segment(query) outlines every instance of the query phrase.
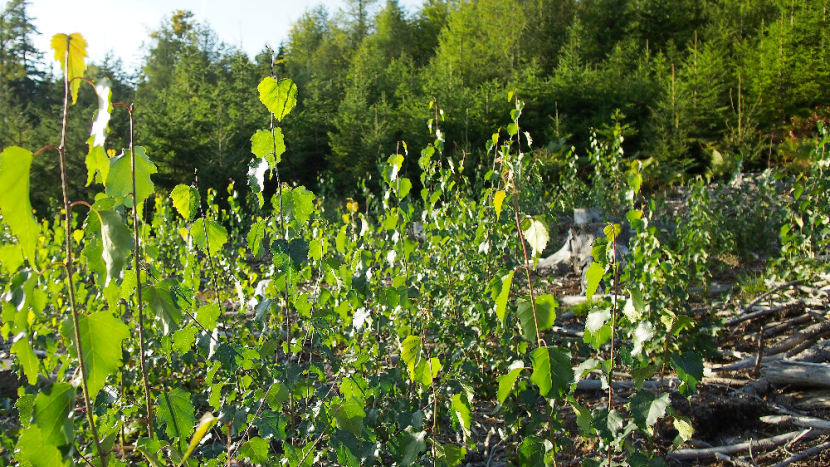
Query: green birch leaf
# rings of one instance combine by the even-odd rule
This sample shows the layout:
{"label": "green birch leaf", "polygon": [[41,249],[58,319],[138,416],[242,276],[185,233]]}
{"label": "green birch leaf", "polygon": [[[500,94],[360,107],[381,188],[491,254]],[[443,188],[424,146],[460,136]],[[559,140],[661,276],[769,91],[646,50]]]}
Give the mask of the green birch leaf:
{"label": "green birch leaf", "polygon": [[164,335],[168,335],[177,329],[182,320],[182,313],[174,302],[170,293],[171,281],[167,280],[157,284],[145,286],[143,290],[143,298],[145,302],[154,311],[157,319],[161,321]]}
{"label": "green birch leaf", "polygon": [[297,87],[290,79],[284,78],[278,81],[272,77],[265,77],[258,86],[258,89],[261,101],[274,115],[280,122],[293,108],[296,104],[297,92]]}
{"label": "green birch leaf", "polygon": [[105,283],[106,286],[111,280],[120,278],[121,273],[126,264],[128,255],[134,248],[134,240],[129,229],[123,221],[121,214],[114,210],[103,210],[98,212],[102,222],[101,229],[102,250],[102,258],[106,266],[107,276]]}
{"label": "green birch leaf", "polygon": [[546,465],[545,461],[546,447],[544,441],[539,436],[527,436],[522,442],[518,450],[518,465],[521,467],[538,467]]}
{"label": "green birch leaf", "polygon": [[342,403],[334,415],[337,427],[344,430],[348,430],[357,437],[359,437],[363,429],[364,424],[363,421],[366,416],[362,403],[358,400],[354,398],[350,398]]}
{"label": "green birch leaf", "polygon": [[39,363],[37,358],[27,337],[25,337],[19,339],[12,345],[10,349],[13,354],[17,355],[19,361],[27,378],[28,384],[33,386],[37,381]]}
{"label": "green birch leaf", "polygon": [[531,356],[533,363],[533,372],[531,376],[531,381],[539,387],[541,395],[547,397],[550,391],[554,391],[550,398],[560,398],[567,392],[571,383],[574,379],[574,375],[570,360],[570,353],[566,350],[560,348],[550,347],[539,347],[532,352]]}
{"label": "green birch leaf", "polygon": [[212,303],[201,306],[196,312],[195,319],[200,325],[209,331],[213,331],[216,327],[218,318],[221,312],[219,307],[216,303]]}
{"label": "green birch leaf", "polygon": [[414,370],[414,381],[418,382],[424,386],[430,386],[434,378],[436,378],[438,374],[443,367],[438,358],[433,357],[428,361],[425,359],[420,359]]}
{"label": "green birch leaf", "polygon": [[207,433],[219,420],[210,412],[205,412],[201,418],[194,434],[182,459],[178,464],[179,467],[185,462],[196,448]]}
{"label": "green birch leaf", "polygon": [[44,389],[36,396],[33,414],[34,425],[40,428],[45,444],[58,447],[70,445],[74,438],[74,426],[73,419],[68,416],[74,408],[75,400],[75,389],[70,383],[56,383]]}
{"label": "green birch leaf", "polygon": [[40,230],[40,226],[33,215],[29,197],[30,187],[30,171],[33,155],[30,151],[13,146],[4,149],[0,155],[0,213],[5,223],[9,225],[11,231],[17,238],[30,265],[35,269],[35,251]]}
{"label": "green birch leaf", "polygon": [[409,178],[402,177],[396,182],[393,185],[398,199],[402,199],[408,195],[412,187],[412,183]]}
{"label": "green birch leaf", "polygon": [[665,392],[656,397],[650,390],[641,389],[630,398],[628,404],[630,413],[634,416],[635,422],[642,427],[651,427],[661,418],[665,415],[667,407],[670,406],[669,393]]}
{"label": "green birch leaf", "polygon": [[593,419],[592,415],[589,409],[581,405],[571,396],[569,396],[568,401],[577,417],[577,425],[580,433],[584,438],[588,438],[591,434],[591,426]]}
{"label": "green birch leaf", "polygon": [[696,392],[696,384],[702,380],[704,370],[703,359],[699,354],[689,351],[681,354],[675,353],[671,358],[673,366],[677,372],[678,377],[682,382],[680,389],[681,394],[685,395]]}
{"label": "green birch leaf", "polygon": [[471,435],[471,426],[472,418],[470,409],[466,397],[462,397],[462,394],[455,394],[451,399],[451,405],[454,417],[458,422],[462,429],[464,435],[464,439],[467,440]]}
{"label": "green birch leaf", "polygon": [[35,425],[31,425],[21,432],[15,448],[15,459],[23,465],[28,462],[32,467],[67,467],[72,464],[63,458],[62,454],[55,445],[49,444],[48,440],[44,438],[43,434],[40,428]]}
{"label": "green birch leaf", "polygon": [[164,392],[159,395],[156,400],[156,411],[157,417],[160,423],[166,425],[165,431],[168,436],[177,443],[182,452],[187,445],[187,440],[193,430],[196,421],[195,414],[195,410],[190,400],[190,394],[178,388],[174,388],[169,392]]}
{"label": "green birch leaf", "polygon": [[239,456],[250,461],[253,465],[268,465],[270,444],[268,441],[258,437],[253,437],[239,449]]}
{"label": "green birch leaf", "polygon": [[259,435],[265,438],[274,438],[278,440],[282,440],[286,439],[286,434],[285,430],[287,425],[287,421],[281,417],[279,413],[272,411],[264,411],[258,420],[253,421],[254,426],[258,428]]}
{"label": "green birch leaf", "polygon": [[251,228],[247,236],[248,247],[254,257],[259,258],[264,251],[263,242],[264,241],[266,224],[264,220],[259,220],[251,226]]}
{"label": "green birch leaf", "polygon": [[207,249],[211,255],[216,255],[228,241],[228,234],[226,228],[213,221],[201,218],[192,223],[190,232],[194,242],[200,249]]}
{"label": "green birch leaf", "polygon": [[[283,209],[284,215],[288,221],[296,219],[301,223],[305,223],[314,211],[314,203],[315,197],[314,193],[308,190],[303,186],[299,186],[292,189],[283,189]],[[275,207],[278,208],[278,199]]]}
{"label": "green birch leaf", "polygon": [[73,106],[77,101],[78,92],[81,84],[81,80],[73,79],[77,77],[83,77],[84,71],[87,68],[84,59],[88,56],[86,51],[87,43],[80,33],[75,33],[68,35],[59,33],[53,36],[51,42],[51,48],[55,51],[54,59],[60,62],[61,67],[70,83],[70,88]]}
{"label": "green birch leaf", "polygon": [[[125,198],[133,193],[131,158],[129,152],[122,152],[121,154],[109,159],[110,167],[106,182],[106,195],[115,198]],[[151,179],[151,175],[157,173],[157,167],[149,160],[143,147],[135,146],[136,162],[136,204],[142,204],[155,190],[154,184]],[[129,205],[133,205],[130,200]]]}
{"label": "green birch leaf", "polygon": [[273,410],[279,410],[285,402],[289,399],[290,395],[287,385],[277,382],[270,387],[266,395],[266,401]]}
{"label": "green birch leaf", "polygon": [[0,246],[0,263],[7,274],[11,276],[18,270],[25,260],[23,254],[23,249],[21,245],[17,244],[8,244],[6,245]]}
{"label": "green birch leaf", "polygon": [[[108,311],[102,311],[89,315],[80,316],[78,322],[83,353],[83,360],[87,370],[87,383],[90,396],[93,400],[106,383],[106,379],[122,365],[122,353],[121,342],[130,337],[129,327],[120,320],[116,318]],[[65,338],[71,342],[70,351],[73,356],[77,357],[77,353],[73,338],[74,332],[71,319],[65,319],[62,324],[61,333]]]}
{"label": "green birch leaf", "polygon": [[492,298],[496,304],[496,313],[499,319],[503,322],[506,314],[506,306],[509,298],[513,277],[515,271],[500,270],[491,281],[489,287]]}
{"label": "green birch leaf", "polygon": [[96,180],[98,174],[97,181],[103,184],[106,182],[110,167],[110,162],[104,146],[95,146],[93,143],[95,138],[91,135],[87,142],[89,147],[89,150],[85,160],[85,164],[87,169],[87,179],[86,186],[90,186],[92,182]]}
{"label": "green birch leaf", "polygon": [[509,372],[505,375],[499,377],[498,382],[499,386],[497,394],[497,400],[503,404],[515,385],[516,381],[524,368],[524,363],[520,361],[516,361],[511,364]]}
{"label": "green birch leaf", "polygon": [[426,431],[415,432],[413,426],[408,426],[396,439],[396,444],[398,453],[401,457],[400,466],[405,467],[412,464],[419,459],[420,453],[426,450]]}
{"label": "green birch leaf", "polygon": [[418,336],[410,335],[404,341],[401,345],[401,358],[408,367],[411,379],[415,381],[415,369],[418,363],[421,359],[421,341]]}
{"label": "green birch leaf", "polygon": [[678,432],[678,437],[684,442],[689,441],[692,437],[694,433],[694,429],[690,419],[686,417],[680,416],[675,414],[673,417],[673,425]]}
{"label": "green birch leaf", "polygon": [[438,443],[436,446],[436,457],[438,461],[449,467],[454,467],[460,464],[464,459],[467,453],[467,448],[457,446],[453,444],[444,444]]}
{"label": "green birch leaf", "polygon": [[589,267],[586,273],[587,284],[586,287],[586,299],[590,302],[604,274],[604,268],[597,262],[592,262]]}
{"label": "green birch leaf", "polygon": [[173,348],[181,354],[188,352],[191,348],[195,341],[196,334],[198,333],[198,328],[193,327],[178,330],[173,335]]}
{"label": "green birch leaf", "polygon": [[284,140],[284,136],[280,128],[275,128],[273,133],[269,130],[259,130],[251,137],[252,149],[252,153],[258,158],[266,160],[271,170],[275,169],[277,164],[281,162],[281,156],[286,150]]}
{"label": "green birch leaf", "polygon": [[539,332],[549,329],[553,326],[556,316],[555,309],[558,305],[552,295],[546,294],[536,297],[536,317],[534,318],[533,308],[531,304],[529,296],[520,297],[517,301],[517,314],[524,334],[527,339],[533,341],[536,339],[536,325],[538,320]]}
{"label": "green birch leaf", "polygon": [[181,216],[188,222],[192,220],[199,211],[200,203],[200,195],[197,189],[191,186],[180,184],[173,189],[170,196],[174,206]]}

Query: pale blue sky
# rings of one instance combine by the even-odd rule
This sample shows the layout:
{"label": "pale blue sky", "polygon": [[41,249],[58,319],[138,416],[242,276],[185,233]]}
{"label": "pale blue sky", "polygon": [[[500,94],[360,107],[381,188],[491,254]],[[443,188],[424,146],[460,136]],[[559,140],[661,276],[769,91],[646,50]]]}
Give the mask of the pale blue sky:
{"label": "pale blue sky", "polygon": [[[241,47],[252,57],[262,49],[265,43],[275,46],[286,39],[290,25],[308,9],[320,4],[325,5],[332,14],[345,5],[344,0],[272,0],[268,1],[234,0],[31,0],[29,14],[35,18],[35,24],[41,34],[35,38],[35,44],[41,51],[50,53],[49,44],[53,34],[80,32],[89,43],[88,52],[92,61],[100,61],[109,49],[122,60],[126,69],[131,70],[139,65],[143,53],[141,45],[148,42],[148,32],[159,27],[163,18],[178,10],[191,10],[198,21],[208,23],[224,43]],[[411,13],[422,4],[422,0],[399,0],[401,5]],[[384,4],[385,0],[376,2],[376,8]],[[0,5],[5,6],[5,0],[0,0]]]}

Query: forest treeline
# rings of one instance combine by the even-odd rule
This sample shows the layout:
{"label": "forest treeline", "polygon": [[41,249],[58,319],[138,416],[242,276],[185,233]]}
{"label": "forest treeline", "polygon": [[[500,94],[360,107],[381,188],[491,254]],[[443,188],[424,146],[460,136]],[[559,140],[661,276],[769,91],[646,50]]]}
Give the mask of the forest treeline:
{"label": "forest treeline", "polygon": [[[601,141],[618,125],[623,129],[625,156],[648,160],[646,182],[652,187],[676,184],[692,176],[797,162],[804,152],[801,141],[815,131],[815,122],[830,117],[829,0],[427,0],[415,11],[407,11],[395,0],[348,0],[346,9],[332,13],[321,6],[310,9],[293,24],[286,41],[275,49],[274,74],[291,78],[299,86],[299,105],[282,127],[289,144],[280,169],[283,180],[313,186],[321,176],[344,195],[355,192],[359,181],[376,173],[378,160],[404,147],[417,151],[431,143],[428,121],[435,118],[446,139],[445,155],[475,170],[486,160],[485,144],[495,130],[511,122],[507,91],[515,91],[526,104],[522,115],[523,129],[533,136],[533,156],[545,161],[553,184],[571,146],[583,157],[595,133]],[[160,166],[156,184],[168,189],[179,183],[192,181],[197,167],[200,188],[245,184],[252,132],[269,126],[269,115],[252,90],[271,70],[272,55],[267,49],[252,59],[237,48],[224,44],[209,25],[198,23],[190,12],[176,11],[149,34],[142,64],[136,74],[128,73],[115,56],[92,65],[86,76],[111,78],[114,101],[135,104],[135,138]],[[59,135],[62,76],[49,73],[51,57],[33,47],[33,36],[60,31],[36,31],[24,0],[9,0],[0,18],[0,146],[42,147]],[[80,92],[80,110],[69,112],[69,177],[72,192],[84,189],[91,112],[98,102],[90,88]],[[32,196],[41,209],[59,193],[57,157],[37,157],[33,169],[39,191]],[[115,111],[108,143],[118,152],[127,145],[128,119]]]}

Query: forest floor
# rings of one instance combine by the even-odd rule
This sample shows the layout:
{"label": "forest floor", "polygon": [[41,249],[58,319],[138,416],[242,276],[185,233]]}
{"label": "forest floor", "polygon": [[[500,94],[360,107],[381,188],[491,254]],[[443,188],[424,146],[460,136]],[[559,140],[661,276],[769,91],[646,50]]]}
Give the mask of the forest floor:
{"label": "forest floor", "polygon": [[[830,465],[830,275],[820,275],[811,283],[764,284],[769,291],[753,297],[746,294],[736,285],[726,284],[727,293],[694,305],[695,321],[720,323],[711,350],[695,349],[707,354],[705,375],[696,392],[688,401],[678,392],[673,375],[666,375],[666,384],[672,389],[672,405],[678,413],[691,418],[695,431],[693,440],[677,448],[671,443],[678,433],[666,419],[658,423],[652,444],[643,438],[634,440],[636,448],[662,455],[668,466],[782,466],[823,467]],[[514,458],[519,439],[496,443],[500,422],[491,405],[479,407],[474,425],[478,425],[478,452],[469,454],[463,465],[496,467],[510,464],[506,460]],[[606,457],[598,445],[576,436],[576,443],[560,439],[564,446],[557,456],[558,466],[578,466],[588,457]],[[585,316],[562,309],[554,329],[567,338],[579,339],[584,328]],[[576,391],[579,403],[592,409],[608,403],[607,391],[597,388]],[[624,374],[616,374],[614,408],[621,409],[635,390]],[[559,297],[580,294],[579,278],[573,275],[550,285],[549,291]],[[576,416],[569,406],[563,406],[557,411],[567,433],[577,433]],[[736,272],[753,271],[750,265],[723,273],[716,279],[737,281]]]}

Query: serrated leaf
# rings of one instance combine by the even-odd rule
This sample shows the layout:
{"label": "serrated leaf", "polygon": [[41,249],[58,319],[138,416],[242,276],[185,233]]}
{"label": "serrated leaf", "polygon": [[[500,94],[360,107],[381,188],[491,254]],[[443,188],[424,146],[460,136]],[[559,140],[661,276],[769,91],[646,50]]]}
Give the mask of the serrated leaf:
{"label": "serrated leaf", "polygon": [[110,162],[104,146],[95,146],[93,143],[95,138],[91,135],[87,142],[89,150],[85,160],[85,164],[87,169],[87,179],[86,186],[89,186],[96,179],[96,175],[100,175],[97,179],[98,182],[105,184],[110,168]]}
{"label": "serrated leaf", "polygon": [[284,141],[284,137],[280,128],[275,127],[273,133],[269,130],[258,130],[251,138],[252,147],[251,151],[257,158],[267,160],[268,166],[271,170],[275,169],[277,164],[281,161],[281,156],[286,149]]}
{"label": "serrated leaf", "polygon": [[506,306],[509,298],[514,272],[513,270],[509,271],[501,270],[496,275],[491,281],[489,287],[492,297],[496,304],[496,313],[499,319],[503,322],[506,314]]}
{"label": "serrated leaf", "polygon": [[678,436],[685,442],[690,441],[694,433],[694,429],[689,418],[677,415],[674,415],[673,425],[678,432]]}
{"label": "serrated leaf", "polygon": [[[299,186],[292,189],[283,189],[283,211],[284,215],[288,221],[295,220],[301,223],[305,223],[314,211],[314,205],[313,203],[316,198],[313,192],[309,191],[303,186]],[[278,208],[278,203],[274,208]]]}
{"label": "serrated leaf", "polygon": [[277,240],[272,243],[271,250],[274,255],[273,261],[277,268],[283,270],[287,268],[286,259],[290,261],[298,270],[308,258],[309,246],[303,238],[296,238],[288,242],[281,240]]}
{"label": "serrated leaf", "polygon": [[518,465],[521,467],[539,467],[545,465],[546,444],[539,436],[527,436],[522,442],[518,449]]}
{"label": "serrated leaf", "polygon": [[271,385],[266,395],[266,401],[273,410],[279,410],[284,403],[289,399],[290,395],[288,388],[285,384],[277,382]]}
{"label": "serrated leaf", "polygon": [[161,461],[158,456],[158,455],[162,448],[168,446],[167,442],[163,443],[157,439],[139,438],[136,443],[136,450],[143,454],[152,467],[165,467],[166,463]]}
{"label": "serrated leaf", "polygon": [[143,299],[155,313],[157,319],[161,321],[163,328],[163,332],[166,336],[177,329],[182,320],[182,314],[172,298],[170,292],[170,288],[172,284],[170,281],[164,281],[155,285],[149,285],[144,287],[143,292]]}
{"label": "serrated leaf", "polygon": [[564,349],[552,347],[540,347],[533,350],[531,355],[533,366],[533,372],[531,376],[531,381],[538,386],[542,396],[547,397],[550,391],[554,391],[550,398],[560,398],[567,392],[571,383],[574,379],[574,375],[570,360],[570,353]]}
{"label": "serrated leaf", "polygon": [[198,333],[198,328],[193,327],[178,330],[173,335],[173,349],[182,354],[188,352],[191,348],[195,341],[196,334]]}
{"label": "serrated leaf", "polygon": [[264,252],[263,244],[265,233],[265,229],[266,225],[264,220],[260,220],[252,225],[247,237],[248,246],[253,256],[257,258]]}
{"label": "serrated leaf", "polygon": [[157,417],[160,423],[166,425],[165,432],[181,449],[185,448],[188,438],[193,430],[194,425],[196,421],[194,407],[190,400],[190,394],[178,388],[175,388],[170,391],[159,394],[156,400],[156,411]]}
{"label": "serrated leaf", "polygon": [[401,457],[400,466],[405,467],[415,462],[418,458],[421,452],[426,451],[426,444],[425,439],[426,435],[426,431],[415,432],[413,427],[409,425],[396,439],[397,443],[398,452]]}
{"label": "serrated leaf", "polygon": [[349,398],[343,402],[334,415],[337,427],[349,431],[357,437],[359,437],[363,429],[363,421],[366,416],[362,403],[358,400],[354,398]]}
{"label": "serrated leaf", "polygon": [[642,427],[651,427],[661,418],[665,415],[667,407],[670,406],[669,393],[665,392],[656,397],[650,390],[641,389],[631,397],[628,404],[630,413],[634,416],[635,422]]}
{"label": "serrated leaf", "polygon": [[72,464],[69,461],[64,459],[62,454],[55,445],[49,443],[37,425],[31,425],[21,432],[15,448],[15,459],[22,465],[28,463],[34,467],[66,467]]}
{"label": "serrated leaf", "polygon": [[194,242],[200,249],[207,249],[211,255],[216,255],[224,246],[228,240],[228,234],[226,228],[211,220],[207,220],[200,218],[195,221],[191,226],[190,232]]}
{"label": "serrated leaf", "polygon": [[428,386],[432,384],[433,379],[436,378],[443,366],[438,358],[433,357],[428,361],[425,359],[421,359],[416,366],[414,372],[414,381],[418,382],[424,386]]}
{"label": "serrated leaf", "polygon": [[209,331],[213,331],[216,327],[218,318],[221,312],[218,305],[216,303],[212,303],[201,306],[196,312],[195,319],[200,325]]}
{"label": "serrated leaf", "polygon": [[120,278],[122,270],[124,269],[130,251],[134,250],[134,240],[129,229],[123,221],[121,214],[114,210],[103,210],[98,212],[101,222],[102,258],[106,267],[107,275],[105,286],[108,285],[111,280]]}
{"label": "serrated leaf", "polygon": [[577,425],[581,435],[586,438],[590,436],[591,432],[591,426],[593,419],[592,415],[589,409],[576,402],[573,398],[569,396],[569,403],[577,417]]}
{"label": "serrated leaf", "polygon": [[[110,311],[101,311],[93,314],[79,317],[78,323],[84,364],[87,370],[87,385],[90,398],[94,400],[98,392],[106,385],[106,379],[122,365],[122,353],[121,342],[130,337],[129,327],[120,320],[114,317]],[[66,319],[60,332],[72,343],[70,349],[73,355],[77,355],[73,337],[72,320]]]}
{"label": "serrated leaf", "polygon": [[535,259],[540,255],[547,245],[549,238],[549,230],[547,226],[536,218],[528,218],[522,224],[522,228],[524,237],[532,249],[532,255]]}
{"label": "serrated leaf", "polygon": [[25,260],[23,254],[23,250],[22,245],[16,244],[7,244],[0,247],[0,264],[8,275],[12,275],[18,270]]}
{"label": "serrated leaf", "polygon": [[[502,405],[514,387],[515,383],[522,371],[524,367],[512,368],[506,375],[498,377],[498,382],[499,386],[497,394],[497,399]],[[519,365],[523,365],[520,361]]]}
{"label": "serrated leaf", "polygon": [[455,394],[451,399],[451,406],[455,417],[462,429],[466,441],[471,435],[471,426],[472,418],[470,408],[469,408],[467,399],[461,394]]}
{"label": "serrated leaf", "polygon": [[24,337],[17,340],[10,348],[11,352],[16,355],[22,367],[27,379],[29,385],[34,385],[37,381],[39,361],[33,350],[28,338],[24,336]]}
{"label": "serrated leaf", "polygon": [[8,225],[22,247],[24,255],[28,260],[30,265],[35,268],[35,251],[40,230],[40,226],[33,215],[29,197],[30,187],[30,172],[33,156],[30,151],[14,146],[4,149],[0,155],[0,213],[4,221]]}
{"label": "serrated leaf", "polygon": [[40,391],[36,398],[33,413],[33,422],[41,431],[45,444],[59,447],[71,444],[74,438],[74,424],[69,415],[74,407],[75,399],[75,389],[70,383],[56,383]]}
{"label": "serrated leaf", "polygon": [[181,216],[188,222],[192,220],[199,211],[200,203],[200,195],[197,189],[191,186],[180,184],[175,187],[171,193],[170,197],[172,200],[174,206]]}
{"label": "serrated leaf", "polygon": [[632,378],[634,379],[635,389],[638,390],[643,389],[645,380],[651,378],[656,372],[657,367],[652,364],[646,366],[633,369],[631,371]]}
{"label": "serrated leaf", "polygon": [[261,101],[276,118],[279,122],[291,111],[296,104],[297,91],[297,87],[290,79],[284,78],[278,81],[272,77],[265,77],[258,86],[259,95]]}
{"label": "serrated leaf", "polygon": [[409,178],[402,177],[393,185],[398,199],[402,199],[408,195],[412,188],[412,183]]}
{"label": "serrated leaf", "polygon": [[272,411],[264,411],[259,419],[255,420],[253,424],[258,429],[259,435],[265,438],[274,438],[278,440],[284,440],[286,437],[285,429],[287,425],[286,420],[281,417],[279,413]]}
{"label": "serrated leaf", "polygon": [[517,301],[517,313],[525,338],[534,342],[537,336],[536,327],[538,321],[539,328],[539,332],[549,329],[553,326],[556,317],[555,310],[558,304],[552,295],[546,294],[536,297],[536,314],[535,319],[533,308],[531,304],[529,296],[520,297]]}
{"label": "serrated leaf", "polygon": [[[210,429],[219,420],[210,412],[206,412],[201,418],[194,434],[191,439],[187,450],[182,459],[178,464],[179,467],[186,461]],[[240,455],[242,455],[241,450],[240,451]],[[259,439],[258,437],[253,439]]]}
{"label": "serrated leaf", "polygon": [[[115,198],[121,198],[129,196],[133,193],[131,158],[129,151],[109,159],[110,167],[106,182],[106,195]],[[142,204],[156,189],[151,179],[151,175],[157,173],[157,168],[147,156],[144,147],[139,146],[135,148],[136,181],[136,205]]]}
{"label": "serrated leaf", "polygon": [[239,450],[239,456],[250,461],[253,465],[268,465],[270,444],[268,441],[258,437],[253,437],[244,444]]}
{"label": "serrated leaf", "polygon": [[75,33],[68,35],[59,33],[53,36],[51,42],[51,47],[55,52],[54,58],[60,63],[61,67],[70,83],[69,82],[73,105],[77,102],[78,91],[81,84],[81,80],[73,80],[77,77],[83,77],[84,70],[87,68],[84,59],[88,56],[86,51],[87,43],[80,33]]}
{"label": "serrated leaf", "polygon": [[505,190],[500,190],[495,193],[494,198],[494,205],[495,211],[497,215],[497,221],[500,217],[500,214],[502,210],[502,207],[506,194]]}
{"label": "serrated leaf", "polygon": [[453,444],[444,444],[438,443],[436,446],[436,457],[439,462],[449,467],[454,467],[460,464],[466,456],[468,450],[464,447],[460,447]]}
{"label": "serrated leaf", "polygon": [[586,273],[586,278],[587,282],[586,289],[586,295],[587,301],[591,301],[604,274],[604,268],[597,262],[592,262],[589,267]]}
{"label": "serrated leaf", "polygon": [[415,369],[421,358],[421,341],[419,337],[410,334],[401,345],[401,358],[408,367],[411,379],[415,381]]}
{"label": "serrated leaf", "polygon": [[680,392],[685,395],[690,392],[692,393],[696,392],[696,384],[703,379],[704,366],[703,365],[703,359],[699,354],[689,351],[681,354],[675,353],[671,358],[673,366],[677,372],[679,378],[682,382]]}

